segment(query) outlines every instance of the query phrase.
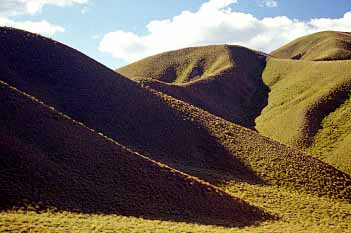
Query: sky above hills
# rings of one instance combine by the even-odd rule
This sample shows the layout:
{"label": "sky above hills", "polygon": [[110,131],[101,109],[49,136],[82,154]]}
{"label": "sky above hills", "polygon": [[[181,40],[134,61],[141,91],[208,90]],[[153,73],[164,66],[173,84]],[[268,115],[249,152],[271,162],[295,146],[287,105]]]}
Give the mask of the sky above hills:
{"label": "sky above hills", "polygon": [[10,26],[36,32],[60,41],[81,51],[113,69],[137,60],[160,52],[193,46],[212,44],[237,44],[266,52],[269,52],[298,37],[315,32],[327,30],[351,31],[351,0],[338,0],[334,1],[318,0],[306,1],[302,0],[176,0],[54,0],[0,0],[0,25]]}

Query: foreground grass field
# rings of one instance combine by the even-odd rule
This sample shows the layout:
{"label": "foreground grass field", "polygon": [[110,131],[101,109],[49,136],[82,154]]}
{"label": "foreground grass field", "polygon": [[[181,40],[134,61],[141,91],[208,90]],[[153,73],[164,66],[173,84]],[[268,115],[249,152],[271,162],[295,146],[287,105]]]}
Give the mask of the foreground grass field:
{"label": "foreground grass field", "polygon": [[120,232],[124,233],[135,232],[189,232],[200,233],[263,232],[291,232],[326,233],[349,233],[351,230],[351,204],[346,202],[319,197],[299,192],[292,192],[285,189],[269,186],[260,186],[244,184],[233,184],[221,186],[227,191],[234,195],[242,197],[258,206],[265,208],[269,212],[274,213],[278,216],[278,220],[267,221],[257,225],[241,228],[228,228],[216,226],[185,223],[168,221],[148,220],[132,217],[126,217],[118,215],[93,215],[64,212],[53,212],[37,213],[33,211],[10,211],[0,213],[0,232]]}

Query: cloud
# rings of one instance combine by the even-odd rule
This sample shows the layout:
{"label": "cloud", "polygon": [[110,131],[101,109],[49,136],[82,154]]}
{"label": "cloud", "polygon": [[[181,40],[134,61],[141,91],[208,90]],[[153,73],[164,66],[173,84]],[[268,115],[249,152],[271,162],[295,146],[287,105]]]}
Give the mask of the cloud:
{"label": "cloud", "polygon": [[278,4],[277,0],[262,0],[260,6],[263,7],[268,7],[273,8],[278,6]]}
{"label": "cloud", "polygon": [[254,49],[269,52],[279,47],[296,38],[312,33],[325,30],[351,31],[351,12],[346,13],[342,18],[336,19],[325,18],[313,19],[306,21],[301,21],[284,16],[259,19],[250,14],[234,11],[229,7],[237,1],[229,0],[211,0],[202,5],[196,12],[184,11],[180,14],[170,19],[156,20],[149,22],[146,27],[147,33],[143,35],[139,35],[132,32],[118,30],[105,34],[101,40],[99,46],[99,51],[111,54],[114,58],[123,60],[128,62],[132,62],[151,55],[166,51],[178,49],[186,47],[197,46],[212,44],[235,44],[245,46]]}
{"label": "cloud", "polygon": [[7,26],[25,30],[30,32],[42,34],[48,36],[52,36],[58,32],[63,32],[66,30],[61,26],[55,25],[45,20],[37,21],[18,21],[12,20],[12,17],[18,15],[33,15],[37,13],[40,13],[45,5],[49,5],[56,6],[60,7],[71,6],[75,4],[82,5],[82,13],[87,11],[85,4],[90,0],[0,0],[0,26]]}
{"label": "cloud", "polygon": [[64,32],[65,30],[64,28],[60,26],[54,25],[44,20],[35,22],[31,21],[29,21],[17,22],[7,18],[1,18],[0,16],[0,25],[5,26],[12,27],[28,31],[45,35],[50,37],[54,35],[55,33],[60,32]]}
{"label": "cloud", "polygon": [[28,14],[32,15],[41,12],[42,8],[46,5],[51,5],[61,7],[69,6],[75,4],[79,4],[81,5],[86,3],[90,0],[1,0],[0,9],[0,16],[6,17],[11,16],[24,14]]}

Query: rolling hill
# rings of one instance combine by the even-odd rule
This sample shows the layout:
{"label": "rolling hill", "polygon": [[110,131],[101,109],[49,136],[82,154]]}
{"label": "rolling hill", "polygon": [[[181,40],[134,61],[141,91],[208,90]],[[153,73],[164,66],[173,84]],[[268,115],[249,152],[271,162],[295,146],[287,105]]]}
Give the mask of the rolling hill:
{"label": "rolling hill", "polygon": [[350,184],[351,178],[319,160],[259,135],[255,132],[231,123],[223,119],[210,114],[203,110],[148,87],[144,87],[118,74],[76,51],[57,42],[19,30],[4,28],[0,34],[0,52],[3,61],[1,69],[3,81],[53,107],[92,129],[102,133],[132,150],[177,169],[215,184],[225,183],[233,180],[255,184],[271,184],[289,187],[294,190],[304,190],[318,194],[351,199]]}
{"label": "rolling hill", "polygon": [[257,126],[257,130],[262,134],[298,148],[303,149],[329,162],[340,169],[350,174],[351,172],[350,168],[351,156],[349,144],[347,143],[350,132],[348,108],[351,90],[351,80],[350,73],[351,61],[335,61],[331,62],[315,61],[298,61],[270,58],[267,63],[267,66],[263,75],[264,82],[269,86],[271,90],[269,94],[268,104],[256,120]]}
{"label": "rolling hill", "polygon": [[[317,156],[345,172],[351,174],[351,155],[349,145],[349,117],[348,108],[350,92],[350,62],[348,58],[350,50],[350,33],[338,32],[320,32],[296,40],[268,55],[237,46],[222,45],[191,48],[168,52],[150,57],[116,70],[133,80],[139,81],[143,85],[175,97],[234,123],[257,130],[259,133],[281,142],[306,151]],[[298,58],[296,54],[305,54]],[[166,77],[172,77],[169,81]]]}
{"label": "rolling hill", "polygon": [[347,60],[351,59],[351,32],[324,31],[325,32],[320,32],[303,37],[293,41],[282,47],[272,52],[271,55],[277,58],[304,60],[324,61],[333,60]]}
{"label": "rolling hill", "polygon": [[265,105],[269,89],[263,83],[261,77],[265,64],[266,55],[239,46],[219,45],[217,46],[209,46],[189,48],[164,53],[150,57],[118,69],[117,72],[122,74],[145,85],[168,94],[175,98],[182,100],[205,110],[213,114],[240,125],[250,128],[255,128],[255,119],[260,113],[262,109]]}
{"label": "rolling hill", "polygon": [[269,215],[237,198],[233,197],[206,183],[135,153],[114,141],[91,129],[48,106],[2,82],[0,82],[0,105],[2,110],[0,114],[1,125],[0,130],[1,171],[0,178],[0,206],[2,210],[15,207],[33,208],[38,211],[50,208],[81,213],[94,213],[117,214],[155,219],[191,222],[206,224],[240,226],[249,225],[261,220],[268,219]]}

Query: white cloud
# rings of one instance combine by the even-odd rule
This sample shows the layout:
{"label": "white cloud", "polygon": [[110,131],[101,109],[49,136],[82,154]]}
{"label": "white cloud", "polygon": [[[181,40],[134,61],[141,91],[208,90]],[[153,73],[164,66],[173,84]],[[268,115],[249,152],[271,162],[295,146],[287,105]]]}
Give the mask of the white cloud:
{"label": "white cloud", "polygon": [[47,5],[57,6],[60,7],[71,6],[75,4],[82,5],[82,13],[88,11],[85,5],[90,0],[0,0],[0,26],[7,26],[25,30],[30,32],[42,34],[48,36],[52,36],[58,32],[64,32],[65,30],[63,27],[53,24],[45,20],[37,21],[18,21],[12,20],[12,16],[21,15],[33,15],[37,13],[40,13],[44,6]]}
{"label": "white cloud", "polygon": [[17,22],[7,18],[1,18],[0,16],[0,24],[1,26],[5,26],[12,27],[36,33],[42,34],[48,36],[53,36],[55,33],[60,32],[64,32],[64,28],[60,26],[54,25],[44,20],[35,22],[31,21],[29,21]]}
{"label": "white cloud", "polygon": [[268,7],[273,8],[278,6],[278,4],[277,0],[262,0],[260,6],[263,7]]}
{"label": "white cloud", "polygon": [[283,16],[279,17],[259,19],[250,14],[233,11],[229,6],[237,1],[231,0],[211,0],[202,5],[197,12],[184,11],[179,15],[169,19],[150,21],[146,27],[148,32],[144,35],[140,35],[130,32],[119,30],[105,34],[101,40],[99,46],[99,51],[111,54],[114,58],[123,60],[128,62],[132,62],[145,57],[162,52],[186,47],[213,44],[235,44],[245,46],[254,49],[269,52],[298,37],[319,31],[330,30],[351,31],[351,12],[346,13],[342,18],[336,19],[323,18],[306,21],[300,21]]}
{"label": "white cloud", "polygon": [[0,7],[0,15],[3,16],[11,16],[21,14],[28,14],[32,15],[37,13],[40,12],[45,5],[51,5],[56,6],[63,7],[75,4],[77,4],[81,5],[86,3],[90,0],[1,0]]}

